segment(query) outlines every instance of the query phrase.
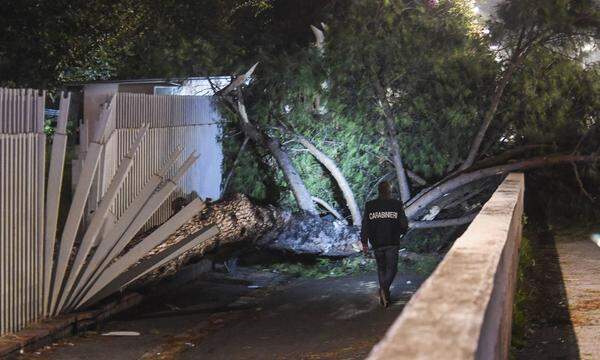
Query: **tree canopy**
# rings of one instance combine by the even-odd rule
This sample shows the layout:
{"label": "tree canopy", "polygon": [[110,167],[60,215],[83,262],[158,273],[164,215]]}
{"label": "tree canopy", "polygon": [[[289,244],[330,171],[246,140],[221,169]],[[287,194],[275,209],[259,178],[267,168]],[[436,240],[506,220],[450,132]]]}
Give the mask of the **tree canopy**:
{"label": "tree canopy", "polygon": [[[597,46],[600,35],[600,6],[592,0],[508,0],[501,2],[491,20],[485,21],[475,14],[469,0],[302,0],[174,0],[74,1],[26,0],[6,2],[0,15],[0,81],[1,85],[57,88],[68,82],[111,78],[172,77],[242,74],[254,63],[260,62],[249,83],[234,95],[240,97],[256,130],[277,143],[271,144],[288,156],[310,193],[349,215],[337,178],[298,139],[303,138],[335,163],[345,177],[360,207],[370,198],[378,181],[398,179],[399,187],[407,186],[410,205],[427,194],[430,186],[491,166],[525,162],[535,156],[597,155],[600,65],[583,62],[584,49]],[[227,190],[248,193],[258,200],[296,208],[289,182],[270,148],[248,140],[240,125],[238,108],[226,102],[222,108],[224,116],[225,173],[237,166]],[[566,185],[577,196],[589,198],[586,188],[600,180],[593,167],[572,166],[567,162],[568,176],[540,172]]]}

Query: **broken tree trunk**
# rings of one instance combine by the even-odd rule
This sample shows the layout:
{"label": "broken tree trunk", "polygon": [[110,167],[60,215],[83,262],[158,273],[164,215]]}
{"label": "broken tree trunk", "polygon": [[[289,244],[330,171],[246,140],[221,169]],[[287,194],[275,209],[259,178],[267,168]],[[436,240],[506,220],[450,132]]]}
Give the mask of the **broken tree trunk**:
{"label": "broken tree trunk", "polygon": [[459,171],[463,171],[472,166],[476,160],[479,150],[492,121],[494,118],[503,95],[506,88],[512,79],[516,71],[522,62],[526,54],[526,50],[521,48],[520,41],[509,62],[508,67],[503,73],[494,91],[490,104],[490,106],[485,113],[483,121],[475,136],[471,145],[466,159],[459,168]]}
{"label": "broken tree trunk", "polygon": [[[230,197],[216,203],[208,204],[206,208],[181,227],[161,244],[151,251],[146,257],[152,256],[166,250],[200,230],[215,225],[218,229],[218,235],[202,243],[175,259],[139,279],[135,285],[139,285],[161,279],[176,273],[183,266],[208,254],[251,246],[295,253],[331,256],[347,256],[360,250],[359,232],[356,227],[347,226],[346,221],[332,220],[310,215],[292,215],[288,212],[273,206],[260,206],[253,203],[246,195],[234,194]],[[127,247],[135,246],[136,241]]]}
{"label": "broken tree trunk", "polygon": [[150,282],[173,274],[184,265],[192,261],[220,248],[238,245],[252,245],[260,238],[271,232],[275,232],[281,229],[290,218],[289,213],[272,206],[259,206],[252,203],[249,198],[241,194],[234,194],[229,198],[216,203],[207,204],[206,208],[181,227],[161,244],[151,251],[147,256],[151,256],[165,250],[186,238],[190,235],[214,224],[218,229],[218,235],[200,244],[182,255],[143,277],[138,283]]}

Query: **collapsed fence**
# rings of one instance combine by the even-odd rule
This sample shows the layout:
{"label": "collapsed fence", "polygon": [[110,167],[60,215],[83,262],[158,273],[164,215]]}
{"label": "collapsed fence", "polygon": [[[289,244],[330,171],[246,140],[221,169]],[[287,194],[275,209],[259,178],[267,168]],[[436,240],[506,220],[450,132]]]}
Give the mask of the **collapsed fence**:
{"label": "collapsed fence", "polygon": [[[45,94],[32,90],[0,89],[0,257],[2,261],[0,277],[0,334],[17,331],[33,321],[92,304],[217,234],[216,228],[208,226],[158,253],[148,254],[188,220],[204,208],[204,202],[197,198],[174,215],[169,199],[196,190],[206,168],[200,167],[190,173],[198,159],[197,150],[209,150],[200,140],[198,129],[218,119],[206,99],[174,96],[147,98],[126,94],[113,94],[101,107],[98,119],[87,119],[83,130],[86,141],[80,160],[80,170],[62,232],[57,231],[58,217],[67,143],[66,126],[71,96],[62,96],[56,130],[54,135],[46,189],[45,175],[46,138],[43,131]],[[148,224],[159,227],[128,250],[127,246],[140,231],[148,228]],[[209,137],[217,137],[219,128],[213,125]],[[210,109],[203,117],[197,109]]]}
{"label": "collapsed fence", "polygon": [[[178,182],[178,188],[155,213],[144,227],[146,229],[162,224],[174,214],[170,205],[175,198],[194,193],[215,198],[219,196],[213,189],[219,189],[221,177],[220,160],[214,161],[213,157],[221,157],[215,151],[220,134],[219,121],[220,117],[213,104],[210,96],[174,96],[121,93],[116,99],[113,130],[105,146],[105,154],[101,161],[99,173],[99,196],[105,193],[118,166],[133,143],[137,129],[147,123],[149,130],[136,158],[133,166],[121,189],[117,194],[111,211],[116,221],[123,215],[135,196],[142,188],[146,179],[158,171],[163,163],[179,146],[183,146],[183,155],[174,163],[174,169],[182,165],[182,161],[193,152],[202,155]],[[175,170],[171,169],[166,175],[173,176]]]}

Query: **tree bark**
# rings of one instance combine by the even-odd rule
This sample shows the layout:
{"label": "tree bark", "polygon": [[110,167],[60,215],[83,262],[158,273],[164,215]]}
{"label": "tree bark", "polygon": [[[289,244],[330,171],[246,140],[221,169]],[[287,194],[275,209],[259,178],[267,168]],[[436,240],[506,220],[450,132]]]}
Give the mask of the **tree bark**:
{"label": "tree bark", "polygon": [[352,218],[352,224],[359,227],[362,221],[360,211],[352,190],[344,175],[335,162],[335,161],[321,151],[306,138],[300,135],[295,135],[297,141],[305,147],[330,173],[335,180],[342,193],[347,206],[350,211]]}
{"label": "tree bark", "polygon": [[246,244],[251,245],[268,233],[282,228],[290,218],[289,214],[278,208],[271,206],[264,207],[253,204],[244,194],[234,194],[230,198],[208,205],[207,207],[165,240],[162,244],[151,251],[147,256],[151,256],[167,249],[182,240],[208,226],[215,225],[219,231],[218,235],[196,247],[146,275],[137,283],[145,283],[169,276],[177,272],[180,268],[196,259],[201,257],[211,251],[228,246]]}
{"label": "tree bark", "polygon": [[406,169],[406,173],[408,177],[418,185],[424,186],[427,185],[427,181],[420,176],[409,169]]}
{"label": "tree bark", "polygon": [[392,159],[396,173],[401,198],[403,202],[407,202],[410,198],[410,189],[399,146],[397,140],[397,132],[393,114],[386,97],[385,90],[377,77],[373,76],[373,84],[378,101],[383,111],[383,115],[386,132],[386,138],[392,155]]}

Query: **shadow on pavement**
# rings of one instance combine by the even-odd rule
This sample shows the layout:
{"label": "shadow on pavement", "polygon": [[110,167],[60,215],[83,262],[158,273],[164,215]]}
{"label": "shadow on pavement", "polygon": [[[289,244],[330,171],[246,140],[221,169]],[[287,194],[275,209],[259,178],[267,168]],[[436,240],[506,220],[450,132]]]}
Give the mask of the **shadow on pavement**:
{"label": "shadow on pavement", "polygon": [[561,269],[554,235],[550,230],[538,232],[531,241],[533,258],[535,262],[529,274],[529,285],[532,289],[531,294],[531,299],[527,301],[525,310],[531,320],[525,345],[522,349],[515,352],[516,359],[580,359],[579,349],[572,322],[571,322],[563,275]]}

